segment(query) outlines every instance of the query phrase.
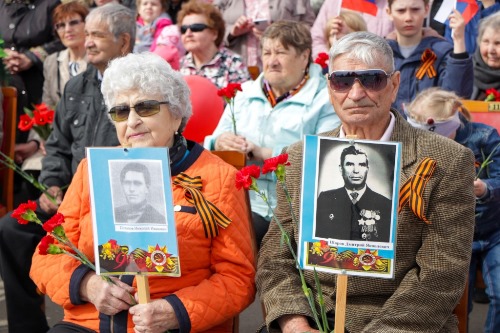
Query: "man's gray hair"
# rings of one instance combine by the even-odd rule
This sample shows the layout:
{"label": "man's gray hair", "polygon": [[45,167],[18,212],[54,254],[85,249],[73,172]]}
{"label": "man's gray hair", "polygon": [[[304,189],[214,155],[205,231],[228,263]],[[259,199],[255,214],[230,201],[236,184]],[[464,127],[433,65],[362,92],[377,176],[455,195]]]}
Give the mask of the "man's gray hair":
{"label": "man's gray hair", "polygon": [[381,63],[384,64],[385,70],[391,73],[395,70],[393,51],[385,39],[375,34],[364,31],[359,32],[353,32],[346,35],[337,41],[330,50],[329,55],[329,70],[331,71],[334,60],[338,57],[345,54],[349,55],[350,59],[361,61],[367,65],[374,68]]}
{"label": "man's gray hair", "polygon": [[123,57],[117,58],[111,61],[107,69],[105,70],[101,86],[101,91],[108,109],[116,105],[116,98],[121,95],[133,91],[145,95],[157,95],[161,96],[162,100],[168,102],[168,108],[172,115],[183,120],[178,131],[182,132],[192,112],[190,97],[190,90],[185,80],[180,72],[173,70],[167,61],[155,54],[148,52],[137,54],[131,53]]}
{"label": "man's gray hair", "polygon": [[103,22],[107,24],[111,33],[112,33],[116,41],[121,35],[126,33],[130,35],[130,53],[133,50],[136,37],[136,21],[134,12],[130,9],[122,5],[112,2],[96,8],[90,11],[90,12],[86,18],[86,22],[94,21],[99,22]]}

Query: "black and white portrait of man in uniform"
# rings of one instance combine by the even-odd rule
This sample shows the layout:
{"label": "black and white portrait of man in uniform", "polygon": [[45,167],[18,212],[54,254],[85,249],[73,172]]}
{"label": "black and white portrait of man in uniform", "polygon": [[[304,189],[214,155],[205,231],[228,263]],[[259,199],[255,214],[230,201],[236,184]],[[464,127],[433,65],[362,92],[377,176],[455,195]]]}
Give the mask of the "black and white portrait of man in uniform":
{"label": "black and white portrait of man in uniform", "polygon": [[[332,189],[320,189],[316,209],[315,237],[319,238],[358,241],[383,242],[389,242],[390,238],[392,200],[380,193],[366,184],[370,173],[375,173],[372,177],[376,178],[376,169],[371,171],[370,158],[366,152],[356,144],[351,143],[346,146],[344,142],[341,149],[337,149],[340,153],[340,159],[336,153],[337,164],[344,186]],[[334,173],[329,173],[327,177],[334,177]],[[386,189],[393,184],[385,184]]]}

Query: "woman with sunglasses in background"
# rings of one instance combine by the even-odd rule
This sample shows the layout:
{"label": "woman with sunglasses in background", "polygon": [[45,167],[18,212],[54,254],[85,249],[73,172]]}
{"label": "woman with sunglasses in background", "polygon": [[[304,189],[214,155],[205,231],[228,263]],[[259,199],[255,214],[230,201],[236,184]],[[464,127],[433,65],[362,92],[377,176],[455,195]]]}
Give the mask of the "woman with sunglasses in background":
{"label": "woman with sunglasses in background", "polygon": [[[110,283],[70,256],[40,255],[37,250],[33,260],[31,276],[39,288],[56,303],[65,306],[64,321],[53,327],[49,332],[68,332],[93,333],[112,323],[115,333],[180,331],[185,332],[232,332],[233,318],[255,300],[255,258],[244,191],[237,190],[235,186],[236,170],[195,142],[187,141],[181,134],[192,112],[189,88],[180,73],[172,69],[166,61],[157,55],[145,52],[114,59],[104,73],[101,90],[122,147],[168,147],[172,181],[178,182],[172,188],[173,204],[181,209],[174,212],[179,251],[179,261],[182,277],[149,276],[150,303],[134,304],[129,295],[136,292],[137,285],[133,276],[112,277],[114,284]],[[66,217],[64,225],[67,237],[89,258],[94,258],[94,253],[88,168],[88,163],[85,158],[80,164],[58,211]],[[200,177],[203,184],[194,201],[205,199],[220,210],[217,214],[227,225],[223,228],[206,214],[198,214],[194,203],[186,197],[186,189],[179,184],[188,177]]]}
{"label": "woman with sunglasses in background", "polygon": [[486,158],[490,157],[491,163],[486,168],[476,167],[477,176],[474,182],[474,193],[476,197],[475,218],[475,225],[468,285],[469,289],[469,314],[472,310],[477,269],[480,266],[486,288],[486,292],[490,303],[483,333],[489,333],[500,332],[500,267],[499,263],[500,253],[500,163],[500,136],[495,128],[485,124],[472,122],[469,113],[464,107],[456,94],[437,88],[431,88],[420,93],[408,107],[407,112],[407,118],[410,125],[445,136],[470,149],[474,153],[477,166],[483,164]]}
{"label": "woman with sunglasses in background", "polygon": [[[261,165],[264,160],[280,154],[283,148],[301,139],[307,134],[316,134],[335,128],[340,122],[329,101],[326,80],[319,65],[312,63],[311,57],[312,41],[308,25],[293,21],[278,21],[267,28],[262,38],[262,49],[263,71],[255,81],[246,82],[242,86],[242,92],[237,93],[234,102],[236,133],[233,132],[231,110],[227,106],[213,134],[205,139],[205,147],[214,150],[237,150],[247,154],[249,163]],[[254,192],[250,190],[253,223],[258,245],[267,231],[272,212],[268,207]],[[265,193],[272,207],[276,205],[276,181],[272,174],[261,175],[257,182],[260,190]]]}
{"label": "woman with sunglasses in background", "polygon": [[251,79],[247,69],[246,65],[240,56],[221,45],[224,37],[225,29],[225,23],[218,9],[210,4],[195,0],[192,0],[187,3],[183,4],[182,8],[177,17],[181,33],[181,41],[187,53],[181,60],[180,70],[183,75],[197,75],[205,77],[211,80],[219,89],[225,87],[229,83],[242,83]]}
{"label": "woman with sunglasses in background", "polygon": [[392,105],[403,115],[403,104],[411,102],[420,91],[436,86],[441,87],[446,90],[453,91],[462,98],[469,98],[472,92],[473,72],[472,58],[466,51],[464,31],[465,27],[464,19],[458,11],[454,9],[449,18],[449,25],[454,31],[453,37],[454,43],[452,44],[447,41],[434,30],[430,28],[423,28],[423,23],[429,12],[429,0],[389,0],[387,11],[395,26],[395,33],[387,36],[388,41],[394,53],[396,71],[401,71],[401,83],[396,100]]}

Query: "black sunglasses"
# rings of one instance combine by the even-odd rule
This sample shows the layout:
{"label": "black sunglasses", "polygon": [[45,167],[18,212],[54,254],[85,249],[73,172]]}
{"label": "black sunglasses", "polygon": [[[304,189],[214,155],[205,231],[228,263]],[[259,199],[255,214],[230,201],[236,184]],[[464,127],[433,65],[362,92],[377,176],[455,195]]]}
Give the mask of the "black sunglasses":
{"label": "black sunglasses", "polygon": [[345,71],[334,71],[328,75],[328,81],[332,90],[340,92],[346,92],[350,90],[354,84],[356,80],[366,89],[373,91],[379,91],[385,88],[389,77],[393,76],[393,73],[387,74],[384,70],[378,69],[367,69],[369,70]]}
{"label": "black sunglasses", "polygon": [[160,112],[160,105],[169,103],[165,101],[161,102],[154,100],[148,100],[146,101],[142,101],[138,103],[133,106],[123,105],[119,105],[111,108],[108,113],[113,121],[118,122],[126,121],[129,117],[130,111],[133,108],[137,114],[141,117],[147,117],[152,116]]}
{"label": "black sunglasses", "polygon": [[83,22],[81,19],[76,19],[66,22],[62,22],[55,24],[55,29],[57,30],[61,30],[65,29],[66,25],[66,24],[70,27],[76,26],[77,25]]}
{"label": "black sunglasses", "polygon": [[192,31],[193,32],[200,32],[208,28],[210,28],[209,26],[203,23],[193,23],[195,24],[187,25],[181,25],[180,30],[182,35],[186,33],[188,29]]}

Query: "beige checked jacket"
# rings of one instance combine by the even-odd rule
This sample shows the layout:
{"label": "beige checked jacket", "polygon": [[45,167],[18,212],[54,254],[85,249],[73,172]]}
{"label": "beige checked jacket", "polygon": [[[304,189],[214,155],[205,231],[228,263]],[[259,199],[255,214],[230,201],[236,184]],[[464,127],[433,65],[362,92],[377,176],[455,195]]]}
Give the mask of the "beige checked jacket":
{"label": "beige checked jacket", "polygon": [[[349,276],[348,281],[346,318],[346,329],[350,332],[458,332],[457,319],[452,313],[464,290],[468,272],[473,234],[475,198],[473,193],[474,167],[474,158],[471,151],[451,140],[432,133],[412,128],[396,111],[391,111],[396,117],[395,127],[390,140],[402,142],[402,168],[400,176],[400,188],[412,175],[423,158],[430,157],[436,160],[436,168],[424,191],[425,215],[432,224],[427,224],[417,218],[406,205],[397,218],[397,230],[395,280]],[[257,277],[257,288],[266,310],[266,323],[270,332],[279,332],[276,319],[287,314],[299,314],[312,317],[310,308],[302,291],[299,277],[288,248],[280,245],[280,231],[272,221],[259,254]],[[298,141],[287,149],[291,165],[287,167],[287,185],[293,201],[292,205],[296,215],[300,217],[300,201],[303,143]],[[298,228],[292,221],[283,191],[278,185],[278,204],[275,212],[290,233],[294,246],[298,239]],[[327,310],[334,311],[336,292],[336,274],[319,273]],[[315,291],[313,272],[306,271],[306,279],[311,289]],[[338,129],[320,135],[338,137]]]}

